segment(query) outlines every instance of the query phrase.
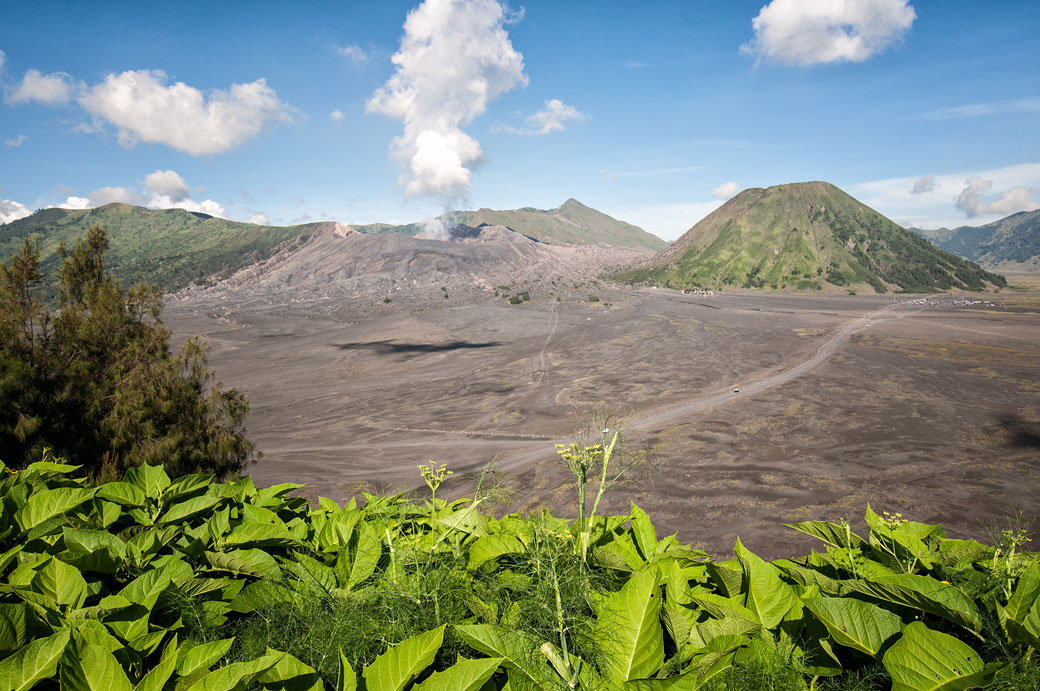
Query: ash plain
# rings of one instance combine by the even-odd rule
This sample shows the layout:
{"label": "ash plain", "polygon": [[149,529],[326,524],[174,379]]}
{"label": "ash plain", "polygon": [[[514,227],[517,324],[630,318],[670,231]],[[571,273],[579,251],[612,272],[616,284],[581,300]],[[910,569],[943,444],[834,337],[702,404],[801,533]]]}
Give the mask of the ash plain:
{"label": "ash plain", "polygon": [[[210,344],[210,363],[223,383],[246,392],[252,405],[247,430],[265,456],[248,471],[259,486],[283,482],[307,483],[304,494],[344,500],[361,491],[414,490],[422,485],[415,465],[432,460],[456,471],[442,490],[461,497],[471,490],[475,471],[494,456],[513,494],[496,512],[549,510],[574,516],[574,482],[556,456],[553,444],[572,442],[574,430],[605,410],[627,418],[626,448],[646,451],[648,460],[608,493],[600,513],[626,513],[632,500],[651,515],[659,531],[726,558],[737,536],[767,559],[804,554],[817,544],[780,524],[815,519],[859,521],[867,504],[925,522],[943,522],[948,536],[982,538],[1017,508],[1028,522],[1040,515],[1040,292],[927,296],[917,305],[913,296],[871,296],[725,293],[709,296],[609,285],[593,277],[618,255],[586,253],[570,257],[571,271],[530,269],[494,274],[486,281],[461,278],[456,266],[418,277],[380,270],[378,280],[352,280],[349,290],[332,290],[328,281],[273,280],[241,280],[169,298],[163,319],[178,341],[197,333]],[[527,291],[531,300],[511,305],[503,295]]]}

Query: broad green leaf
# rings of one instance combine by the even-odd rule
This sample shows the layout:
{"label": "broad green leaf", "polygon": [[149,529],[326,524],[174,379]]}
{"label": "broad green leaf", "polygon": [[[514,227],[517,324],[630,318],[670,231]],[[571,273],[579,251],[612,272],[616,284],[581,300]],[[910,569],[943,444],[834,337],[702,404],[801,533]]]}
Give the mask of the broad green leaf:
{"label": "broad green leaf", "polygon": [[1030,610],[1040,597],[1040,558],[1032,562],[1028,568],[1024,570],[1020,576],[1013,593],[1005,609],[1008,616],[1018,622],[1023,622]]}
{"label": "broad green leaf", "polygon": [[320,525],[315,521],[313,525],[316,532],[317,546],[320,551],[337,551],[347,546],[350,542],[357,524],[363,517],[363,512],[352,510],[335,513]]}
{"label": "broad green leaf", "polygon": [[340,584],[346,589],[350,590],[367,579],[374,573],[382,553],[382,541],[372,525],[367,522],[363,522],[359,531],[356,531],[357,546],[354,552],[349,577],[345,585]]}
{"label": "broad green leaf", "polygon": [[603,652],[605,671],[614,683],[651,676],[659,670],[664,660],[663,633],[660,621],[661,594],[657,569],[649,569],[633,576],[619,591],[608,596],[599,607],[594,636],[599,649]]}
{"label": "broad green leaf", "polygon": [[893,681],[892,691],[958,691],[987,685],[993,681],[994,670],[986,670],[980,657],[973,649],[956,638],[930,629],[922,623],[914,621],[905,628],[901,637],[884,655],[883,664]]}
{"label": "broad green leaf", "polygon": [[793,561],[785,559],[781,559],[770,562],[776,567],[780,569],[788,578],[805,587],[815,586],[828,595],[842,595],[845,590],[844,585],[845,581],[828,576],[815,569],[806,567]]}
{"label": "broad green leaf", "polygon": [[1026,644],[1040,650],[1040,562],[1034,561],[1020,576],[1015,589],[1007,605],[1003,606],[998,603],[996,607],[999,620],[1005,633],[1011,641]]}
{"label": "broad green leaf", "polygon": [[158,499],[171,483],[170,479],[162,466],[153,466],[145,465],[131,467],[124,474],[123,481],[136,487],[145,493],[147,497]]}
{"label": "broad green leaf", "polygon": [[804,600],[803,604],[825,625],[834,642],[857,650],[873,657],[877,655],[885,642],[900,631],[901,619],[895,614],[870,603],[850,598],[813,598]]}
{"label": "broad green leaf", "polygon": [[124,506],[136,508],[144,506],[147,497],[142,489],[136,485],[121,481],[106,483],[98,488],[97,492],[97,496],[108,501]]}
{"label": "broad green leaf", "polygon": [[357,676],[343,652],[341,647],[339,652],[336,691],[357,691]]}
{"label": "broad green leaf", "polygon": [[178,478],[171,483],[164,493],[164,500],[168,502],[176,501],[190,497],[206,491],[210,487],[213,482],[214,477],[211,475],[199,474],[188,474]]}
{"label": "broad green leaf", "polygon": [[27,533],[49,520],[66,514],[94,498],[95,490],[82,488],[58,488],[45,490],[33,493],[22,507],[16,512],[14,517],[24,532]]}
{"label": "broad green leaf", "polygon": [[66,527],[63,531],[63,538],[67,551],[61,554],[61,558],[82,571],[109,574],[115,574],[125,560],[126,554],[126,545],[120,538],[105,530],[85,530]]}
{"label": "broad green leaf", "polygon": [[228,547],[284,547],[298,545],[297,541],[291,536],[284,523],[244,523],[234,527],[227,536],[225,542]]}
{"label": "broad green leaf", "polygon": [[491,678],[504,659],[499,657],[470,660],[461,660],[444,671],[434,673],[425,681],[412,687],[412,691],[478,691],[487,680]]}
{"label": "broad green leaf", "polygon": [[432,663],[443,641],[445,625],[438,628],[409,638],[386,651],[365,668],[363,672],[367,691],[401,691]]}
{"label": "broad green leaf", "polygon": [[527,550],[518,538],[512,536],[499,534],[491,534],[479,538],[469,545],[469,554],[468,569],[476,569],[488,561],[506,555],[523,553]]}
{"label": "broad green leaf", "polygon": [[80,607],[87,596],[87,583],[78,569],[56,558],[51,558],[48,563],[37,571],[32,582],[33,589],[51,599],[59,605],[64,605],[74,608]]}
{"label": "broad green leaf", "polygon": [[656,567],[666,588],[666,594],[662,610],[662,618],[672,640],[680,642],[687,640],[691,629],[696,621],[696,616],[688,606],[693,602],[689,581],[680,565],[678,559],[664,559],[656,563]]}
{"label": "broad green leaf", "polygon": [[160,659],[159,663],[145,674],[134,688],[134,691],[163,691],[170,678],[176,670],[178,654],[177,636],[175,633],[172,638],[167,644]]}
{"label": "broad green leaf", "polygon": [[716,584],[721,595],[728,597],[734,597],[742,593],[742,569],[734,569],[715,562],[709,562],[706,566],[707,572],[713,583]]}
{"label": "broad green leaf", "polygon": [[743,572],[743,589],[746,594],[745,607],[755,613],[759,622],[767,629],[774,629],[791,609],[799,604],[799,600],[789,585],[781,580],[779,570],[745,548],[738,538],[734,550],[741,564]]}
{"label": "broad green leaf", "polygon": [[13,604],[4,602],[0,607],[0,655],[7,655],[14,651],[23,647],[28,642],[28,630],[32,615],[29,605],[24,603]]}
{"label": "broad green leaf", "polygon": [[866,546],[867,542],[857,534],[853,533],[847,525],[841,525],[823,521],[807,521],[794,524],[782,524],[786,527],[813,536],[832,546],[842,548],[861,548]]}
{"label": "broad green leaf", "polygon": [[214,670],[204,675],[197,681],[189,687],[188,691],[244,691],[255,681],[274,666],[284,657],[286,653],[272,653],[252,660],[232,663]]}
{"label": "broad green leaf", "polygon": [[178,657],[176,667],[177,672],[180,676],[187,677],[202,670],[207,670],[227,653],[234,642],[234,638],[229,638],[206,643],[200,644],[185,650],[178,651]]}
{"label": "broad green leaf", "polygon": [[235,574],[275,580],[281,580],[281,571],[275,559],[268,553],[259,549],[245,549],[226,552],[205,552],[205,558],[214,569],[225,571]]}
{"label": "broad green leaf", "polygon": [[994,548],[979,543],[973,540],[945,539],[939,543],[939,553],[942,560],[946,565],[962,568],[969,568],[972,564],[992,559],[994,554]]}
{"label": "broad green leaf", "polygon": [[165,524],[174,523],[180,523],[197,515],[207,512],[211,512],[212,508],[223,501],[221,497],[206,496],[201,496],[183,500],[171,506],[168,510],[164,512],[160,518],[160,522]]}
{"label": "broad green leaf", "polygon": [[503,659],[501,664],[511,670],[510,678],[514,678],[514,673],[526,681],[528,687],[533,684],[536,688],[556,688],[559,684],[559,678],[543,655],[538,652],[542,641],[521,630],[513,630],[493,625],[481,624],[479,625],[456,625],[455,630],[463,641],[472,648],[489,656]]}
{"label": "broad green leaf", "polygon": [[472,535],[479,538],[488,534],[485,517],[478,511],[471,507],[467,507],[436,520],[438,526],[449,531],[456,530]]}
{"label": "broad green leaf", "polygon": [[118,594],[133,603],[150,610],[154,607],[159,598],[171,585],[171,580],[168,575],[157,569],[152,569],[145,572],[125,586]]}
{"label": "broad green leaf", "polygon": [[65,623],[72,632],[73,645],[65,651],[67,656],[73,648],[80,648],[87,643],[104,649],[110,652],[115,652],[124,648],[125,644],[113,635],[107,627],[98,620],[86,619],[69,619]]}
{"label": "broad green leaf", "polygon": [[878,599],[913,608],[937,615],[978,633],[982,626],[980,614],[975,604],[956,586],[945,584],[927,576],[904,574],[886,575],[875,580],[846,580],[846,585],[849,589]]}
{"label": "broad green leaf", "polygon": [[657,552],[658,542],[655,529],[651,520],[647,514],[632,501],[630,510],[631,522],[631,531],[635,542],[646,562],[653,559]]}
{"label": "broad green leaf", "polygon": [[333,569],[319,561],[302,553],[295,553],[292,560],[283,561],[283,568],[294,575],[302,583],[308,586],[317,588],[330,595],[337,585],[336,575]]}
{"label": "broad green leaf", "polygon": [[58,663],[70,641],[71,633],[66,629],[47,637],[36,640],[9,657],[0,662],[0,688],[12,691],[21,691],[32,688],[39,681],[53,677],[57,670]]}
{"label": "broad green leaf", "polygon": [[[263,689],[276,689],[280,691],[325,691],[325,687],[314,668],[304,663],[291,654],[283,653],[278,662],[256,679]],[[268,647],[266,654],[271,655],[280,653]]]}
{"label": "broad green leaf", "polygon": [[711,593],[695,593],[692,598],[696,604],[704,609],[712,616],[719,619],[728,617],[737,616],[756,623],[761,623],[756,613],[745,607],[740,601],[741,597],[729,598]]}
{"label": "broad green leaf", "polygon": [[723,636],[738,636],[749,637],[758,633],[762,628],[761,624],[740,616],[731,616],[721,619],[709,619],[692,627],[687,641],[688,645],[695,649],[705,649],[709,647],[714,639]]}
{"label": "broad green leaf", "polygon": [[132,691],[132,686],[122,667],[110,651],[98,645],[88,644],[79,647],[74,643],[67,646],[61,659],[60,678],[62,688],[75,689],[79,691]]}

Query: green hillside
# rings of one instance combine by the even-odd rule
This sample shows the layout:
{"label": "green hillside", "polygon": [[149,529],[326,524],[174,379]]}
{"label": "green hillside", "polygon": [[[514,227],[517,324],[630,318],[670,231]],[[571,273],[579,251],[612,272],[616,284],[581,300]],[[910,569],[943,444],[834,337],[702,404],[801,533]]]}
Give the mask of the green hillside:
{"label": "green hillside", "polygon": [[455,214],[455,220],[473,227],[482,224],[503,225],[541,242],[565,245],[587,245],[661,250],[667,245],[664,241],[634,225],[612,218],[573,199],[569,199],[556,209],[544,210],[527,207],[519,209],[501,211],[483,208],[475,211],[460,211]]}
{"label": "green hillside", "polygon": [[1020,212],[984,226],[964,226],[953,229],[942,228],[937,230],[909,229],[946,251],[976,262],[985,268],[1008,271],[1040,271],[1040,209],[1028,212]]}
{"label": "green hillside", "polygon": [[93,225],[105,227],[109,238],[108,267],[121,282],[128,284],[141,280],[154,284],[164,291],[173,291],[212,275],[225,275],[273,254],[282,243],[296,237],[306,238],[319,224],[309,224],[285,227],[263,226],[232,221],[179,209],[153,210],[120,203],[114,203],[92,209],[74,210],[51,208],[38,211],[28,217],[0,226],[0,259],[6,263],[20,248],[26,237],[38,240],[44,257],[43,269],[51,274],[59,263],[56,249],[62,241],[70,246]]}
{"label": "green hillside", "polygon": [[678,288],[694,287],[735,288],[770,290],[823,290],[834,285],[857,291],[932,292],[951,289],[978,290],[1007,284],[1003,277],[985,271],[973,263],[947,253],[903,228],[827,182],[808,182],[745,190],[701,221],[645,265],[620,276],[628,282],[654,282]]}

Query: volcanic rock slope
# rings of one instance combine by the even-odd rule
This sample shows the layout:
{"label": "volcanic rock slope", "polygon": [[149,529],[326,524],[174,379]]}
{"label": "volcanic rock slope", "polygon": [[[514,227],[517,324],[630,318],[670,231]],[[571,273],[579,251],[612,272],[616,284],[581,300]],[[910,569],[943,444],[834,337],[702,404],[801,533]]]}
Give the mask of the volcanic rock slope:
{"label": "volcanic rock slope", "polygon": [[1007,284],[1003,277],[987,272],[967,260],[942,251],[827,182],[806,182],[745,190],[701,221],[644,265],[620,275],[630,282],[658,282],[674,288],[701,287],[776,290],[888,292],[931,292],[950,289],[979,290]]}
{"label": "volcanic rock slope", "polygon": [[935,230],[909,229],[929,240],[943,250],[976,262],[984,268],[997,271],[1040,273],[1040,209],[1032,211],[1017,213],[992,223],[980,226],[964,226],[953,229],[942,228]]}
{"label": "volcanic rock slope", "polygon": [[429,239],[392,233],[364,234],[342,223],[326,223],[304,241],[291,244],[270,258],[243,268],[229,277],[208,286],[191,286],[177,294],[177,299],[232,299],[240,305],[383,297],[390,299],[420,295],[440,297],[439,290],[485,295],[497,289],[551,281],[557,278],[590,280],[605,269],[645,258],[648,251],[619,248],[559,247],[538,242],[504,226],[454,226],[446,239]]}

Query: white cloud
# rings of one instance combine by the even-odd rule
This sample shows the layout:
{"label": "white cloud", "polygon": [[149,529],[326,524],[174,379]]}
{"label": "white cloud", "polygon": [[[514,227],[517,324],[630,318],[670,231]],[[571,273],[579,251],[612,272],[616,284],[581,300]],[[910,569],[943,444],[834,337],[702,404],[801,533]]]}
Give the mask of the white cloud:
{"label": "white cloud", "polygon": [[24,134],[20,134],[16,137],[6,139],[5,146],[10,147],[16,147],[20,146],[27,140],[27,136]]}
{"label": "white cloud", "polygon": [[[171,170],[157,170],[145,176],[143,190],[138,192],[129,187],[113,186],[98,188],[85,197],[71,195],[56,208],[78,209],[92,208],[114,202],[121,202],[144,206],[153,209],[178,208],[224,218],[228,218],[229,214],[218,202],[208,199],[199,202],[190,198],[190,189],[182,176]],[[196,187],[196,192],[203,189]]]}
{"label": "white cloud", "polygon": [[351,44],[352,45],[336,46],[336,52],[350,59],[355,64],[363,64],[369,61],[370,57],[361,47]]}
{"label": "white cloud", "polygon": [[406,169],[401,181],[407,195],[436,195],[444,198],[446,204],[465,196],[470,188],[471,167],[484,157],[479,143],[462,130],[485,111],[488,103],[518,85],[527,85],[522,55],[513,48],[504,26],[509,19],[503,6],[496,0],[427,0],[407,15],[400,50],[391,58],[398,71],[366,102],[367,111],[402,119],[405,132],[394,140],[392,150]]}
{"label": "white cloud", "polygon": [[728,200],[740,191],[738,184],[734,181],[727,181],[712,190],[712,196],[717,199]]}
{"label": "white cloud", "polygon": [[24,76],[21,82],[13,91],[5,95],[5,102],[13,104],[37,101],[47,104],[59,104],[68,102],[72,97],[74,85],[70,75],[63,73],[42,74],[39,70],[29,69]]}
{"label": "white cloud", "polygon": [[58,204],[56,208],[69,209],[84,209],[91,208],[97,205],[88,198],[75,196],[68,196],[65,202]]}
{"label": "white cloud", "polygon": [[1034,201],[1036,189],[1017,186],[1006,190],[990,201],[986,201],[986,197],[990,194],[994,186],[993,181],[976,176],[966,180],[964,188],[957,198],[955,206],[966,214],[968,218],[989,214],[1008,215],[1022,211],[1029,211],[1040,208],[1040,204]]}
{"label": "white cloud", "polygon": [[166,73],[158,70],[138,70],[108,75],[103,82],[90,88],[77,100],[87,111],[96,117],[105,119],[117,127],[120,144],[129,148],[140,142],[161,143],[195,156],[220,153],[235,147],[256,136],[267,122],[288,120],[291,107],[280,100],[263,78],[246,84],[233,84],[228,91],[212,90],[207,94],[180,81],[168,86]]}
{"label": "white cloud", "polygon": [[129,204],[138,204],[142,202],[143,196],[126,187],[114,186],[109,186],[96,189],[88,195],[92,206],[99,206],[111,203],[117,202]]}
{"label": "white cloud", "polygon": [[653,234],[667,241],[676,239],[717,208],[722,205],[723,201],[716,200],[711,201],[684,203],[668,203],[636,207],[604,209],[604,212],[614,217],[636,225]]}
{"label": "white cloud", "polygon": [[6,55],[4,51],[0,50],[0,75],[4,74],[3,73],[6,57]]}
{"label": "white cloud", "polygon": [[934,191],[936,183],[935,182],[935,178],[931,175],[925,175],[915,181],[909,193],[917,195],[928,193]]}
{"label": "white cloud", "polygon": [[333,120],[337,122],[342,122],[345,118],[345,114],[341,110],[337,109],[329,113],[329,117]]}
{"label": "white cloud", "polygon": [[[6,224],[31,215],[29,209],[20,203],[12,200],[0,199],[0,224]],[[2,52],[0,52],[0,67],[2,67],[2,61],[3,57]]]}
{"label": "white cloud", "polygon": [[184,178],[173,170],[156,170],[145,177],[144,183],[148,190],[156,197],[166,197],[174,202],[178,202],[190,198],[190,192]]}
{"label": "white cloud", "polygon": [[267,216],[262,213],[258,213],[250,216],[247,222],[258,225],[269,225],[269,220]]}
{"label": "white cloud", "polygon": [[[846,191],[901,225],[928,228],[965,226],[966,211],[956,205],[967,190],[962,206],[972,210],[972,186],[969,181],[974,177],[992,185],[983,191],[977,207],[979,214],[972,217],[972,224],[988,223],[1025,208],[1015,208],[1030,203],[1027,193],[1030,188],[1040,189],[1040,162],[1020,164],[993,169],[930,174],[933,186],[927,191],[912,192],[914,185],[927,175],[884,179],[845,186]],[[989,196],[989,190],[999,190],[997,195]],[[976,183],[975,194],[981,188]],[[1019,188],[1026,192],[1014,192]]]}
{"label": "white cloud", "polygon": [[497,123],[491,130],[496,131],[527,135],[545,135],[555,131],[561,131],[565,129],[564,122],[571,120],[584,120],[586,115],[572,106],[567,105],[557,99],[546,100],[544,108],[525,118],[525,127],[517,128]]}
{"label": "white cloud", "polygon": [[740,48],[740,52],[782,64],[806,66],[817,64],[846,61],[857,62],[864,61],[902,39],[916,18],[916,13],[907,0],[771,0],[752,21],[754,38]]}
{"label": "white cloud", "polygon": [[996,115],[1019,112],[1040,112],[1040,98],[1027,98],[964,105],[942,108],[926,114],[927,118],[940,119],[966,117],[974,117]]}

